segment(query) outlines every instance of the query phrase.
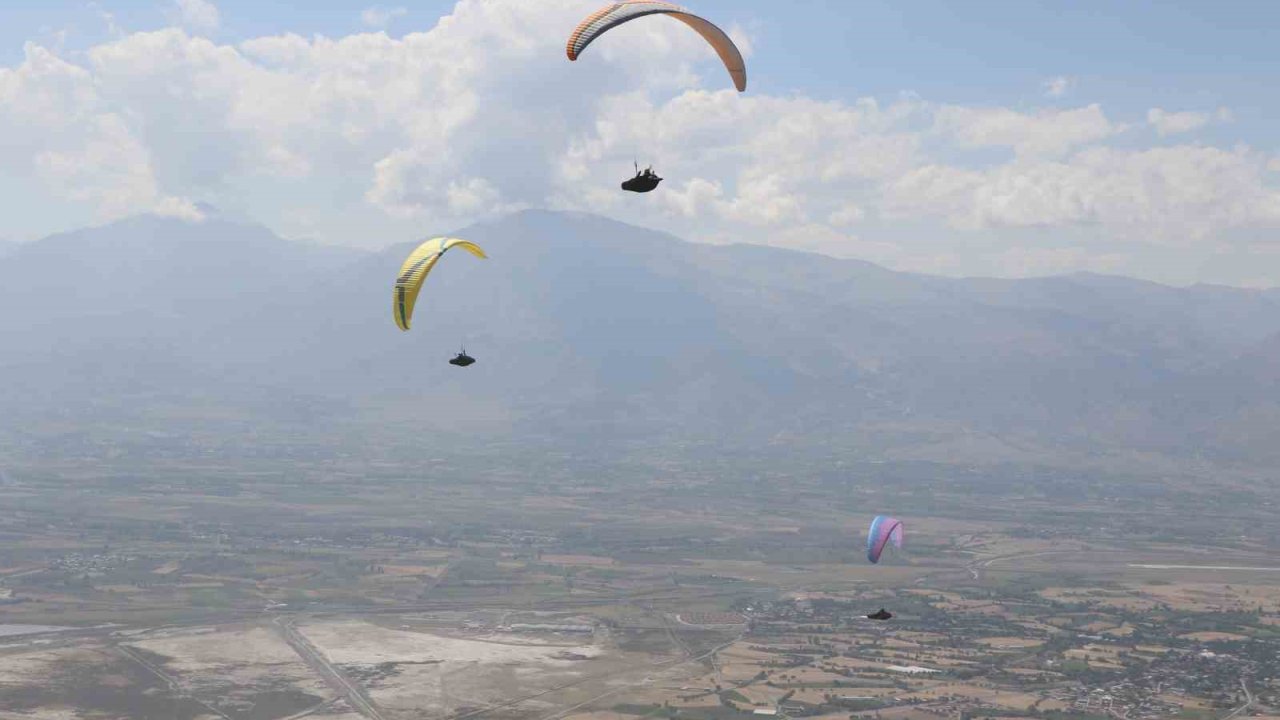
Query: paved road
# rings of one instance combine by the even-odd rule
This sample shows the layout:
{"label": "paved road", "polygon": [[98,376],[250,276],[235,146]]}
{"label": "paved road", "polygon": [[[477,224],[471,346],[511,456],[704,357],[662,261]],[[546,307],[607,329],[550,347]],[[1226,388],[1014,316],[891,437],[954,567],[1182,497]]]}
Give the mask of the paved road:
{"label": "paved road", "polygon": [[378,708],[360,685],[346,677],[342,672],[331,664],[326,656],[295,628],[292,621],[278,616],[273,622],[285,640],[305,662],[348,702],[350,706],[362,715],[373,720],[385,720]]}
{"label": "paved road", "polygon": [[175,697],[184,697],[200,705],[212,713],[227,720],[235,720],[212,705],[204,702],[185,690],[179,681],[145,659],[131,648],[121,645],[116,645],[114,649],[150,672],[166,684]]}
{"label": "paved road", "polygon": [[989,568],[995,563],[1044,556],[1062,554],[1074,554],[1078,551],[1054,550],[1029,553],[1019,553],[1003,555],[985,559],[973,560],[964,567],[975,580],[980,579],[981,570]]}
{"label": "paved road", "polygon": [[1241,678],[1240,683],[1241,687],[1246,697],[1246,701],[1244,705],[1234,710],[1223,718],[1223,720],[1230,720],[1237,717],[1246,712],[1251,708],[1255,701],[1254,697],[1251,693],[1245,681]]}

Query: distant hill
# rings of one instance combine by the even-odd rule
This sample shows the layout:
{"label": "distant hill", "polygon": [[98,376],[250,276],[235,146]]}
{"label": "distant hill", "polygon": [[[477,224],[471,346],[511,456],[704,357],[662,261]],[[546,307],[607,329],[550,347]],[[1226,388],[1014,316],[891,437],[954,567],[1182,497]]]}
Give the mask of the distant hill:
{"label": "distant hill", "polygon": [[[1,428],[39,433],[91,426],[250,435],[260,428],[373,436],[598,446],[609,442],[834,448],[876,457],[912,457],[969,462],[1147,455],[1263,466],[1279,457],[1280,293],[1205,286],[1174,288],[1130,279],[1084,274],[1028,280],[954,279],[895,272],[868,263],[752,245],[707,246],[593,216],[530,210],[455,232],[485,246],[492,258],[447,257],[423,296],[413,333],[398,332],[389,315],[390,284],[411,243],[374,254],[286,241],[259,226],[215,220],[200,223],[145,217],[25,243],[0,256]],[[465,371],[444,362],[463,343],[481,362]]]}

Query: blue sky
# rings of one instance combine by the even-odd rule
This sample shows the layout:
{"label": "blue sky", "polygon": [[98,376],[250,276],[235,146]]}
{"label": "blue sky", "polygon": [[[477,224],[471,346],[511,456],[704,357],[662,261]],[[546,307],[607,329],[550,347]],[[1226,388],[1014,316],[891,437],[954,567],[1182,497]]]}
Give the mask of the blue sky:
{"label": "blue sky", "polygon": [[[1280,221],[1278,95],[1271,89],[1280,72],[1274,37],[1280,5],[1254,2],[995,2],[796,0],[698,0],[686,3],[749,42],[750,89],[742,98],[702,96],[723,90],[721,72],[685,30],[646,18],[570,69],[556,53],[572,17],[598,4],[584,0],[477,0],[381,4],[392,45],[336,48],[311,42],[316,35],[338,40],[376,31],[369,2],[249,2],[245,0],[8,0],[0,11],[0,83],[34,67],[24,48],[33,42],[69,66],[87,69],[83,93],[94,93],[92,124],[32,136],[34,175],[0,171],[0,188],[28,208],[0,224],[0,237],[23,239],[123,214],[206,202],[267,223],[287,235],[369,244],[352,236],[367,227],[394,242],[425,224],[460,222],[530,204],[595,210],[709,242],[748,240],[871,259],[895,268],[956,274],[1020,275],[1083,269],[1141,274],[1165,281],[1280,284],[1280,262],[1272,251]],[[475,63],[498,69],[509,38],[479,27],[486,12],[526,35],[540,72],[510,86],[477,74],[475,91],[442,90],[450,37],[476,38]],[[344,89],[317,100],[314,87],[345,79],[334,63],[360,67],[373,57],[399,68],[360,81],[387,86],[361,98],[411,94],[385,104],[413,115],[413,97],[436,106],[403,122],[342,120],[354,96]],[[647,152],[676,173],[664,197],[625,207],[602,189],[637,152]],[[192,108],[190,99],[156,97],[157,70],[138,61],[175,27],[164,48],[183,57],[166,82],[209,82],[219,100],[199,106],[208,116],[170,123]],[[235,82],[253,83],[257,94],[279,81],[336,115],[311,127],[282,108],[273,116],[244,105]],[[705,142],[711,129],[689,112],[744,112],[735,102],[779,115],[773,125],[744,114],[753,128]],[[260,50],[277,59],[285,33],[305,37],[315,66],[278,68]],[[226,76],[210,76],[194,58],[203,41],[225,50]],[[85,177],[86,156],[98,167],[144,164],[123,174],[134,190],[115,193],[121,178]],[[228,154],[274,152],[278,163],[269,171],[227,161]],[[572,116],[555,112],[585,87],[604,94]],[[523,114],[541,117],[537,141],[520,135],[517,119]],[[537,178],[551,187],[538,197],[516,190],[517,177]],[[848,172],[827,168],[820,184],[812,174],[832,152],[850,165]],[[807,122],[832,145],[806,142],[789,129]],[[453,126],[446,102],[473,114],[472,130]],[[423,42],[411,40],[457,10],[458,21]],[[456,132],[440,147],[423,123]],[[36,103],[35,80],[12,103]],[[523,110],[514,98],[536,88],[523,102],[548,106]],[[182,2],[216,15],[183,14]],[[547,22],[530,17],[545,6]],[[606,82],[605,70],[627,75]]]}
{"label": "blue sky", "polygon": [[[1024,95],[1044,77],[1063,75],[1079,78],[1098,101],[1131,102],[1145,111],[1146,104],[1175,101],[1205,105],[1267,104],[1274,108],[1274,94],[1263,89],[1280,77],[1280,55],[1275,46],[1275,28],[1280,25],[1280,5],[1244,0],[1078,1],[930,0],[701,0],[695,9],[710,17],[740,23],[758,33],[758,49],[771,51],[753,58],[754,75],[762,88],[775,92],[798,91],[830,96],[879,95],[908,90],[955,102],[1004,102]],[[126,31],[152,29],[170,24],[172,5],[158,0],[7,0],[0,12],[0,57],[9,64],[20,59],[24,41],[50,41],[55,32],[66,29],[70,47],[82,47],[109,37],[102,13],[110,13]],[[282,32],[337,37],[369,29],[361,21],[362,12],[377,5],[364,1],[264,2],[227,0],[217,3],[223,22],[215,37],[230,42]],[[452,9],[455,0],[419,0],[401,5],[392,0],[380,7],[405,10],[389,22],[387,31],[397,34],[428,28]]]}
{"label": "blue sky", "polygon": [[[759,25],[765,42],[776,42],[787,50],[770,61],[782,74],[795,73],[795,82],[844,85],[836,72],[803,73],[831,49],[871,71],[869,80],[887,90],[929,81],[923,89],[943,87],[971,75],[1061,74],[1178,78],[1230,77],[1271,80],[1280,68],[1280,55],[1274,48],[1274,29],[1280,18],[1280,7],[1249,1],[1196,2],[1189,0],[1136,1],[1120,3],[1090,0],[1052,2],[988,0],[958,3],[941,0],[864,1],[830,0],[702,0],[695,9],[708,16]],[[167,25],[173,8],[157,0],[7,0],[3,10],[6,21],[0,29],[6,60],[16,60],[22,43],[62,28],[73,29],[77,43],[99,41],[106,36],[100,13],[109,12],[127,30],[151,29]],[[364,1],[266,2],[226,0],[217,4],[224,22],[218,35],[228,41],[284,32],[340,36],[365,29],[360,14],[374,5]],[[452,8],[455,0],[418,0],[410,7],[390,2],[380,7],[405,10],[388,24],[395,34],[429,27]],[[789,37],[804,38],[804,43],[786,43]]]}

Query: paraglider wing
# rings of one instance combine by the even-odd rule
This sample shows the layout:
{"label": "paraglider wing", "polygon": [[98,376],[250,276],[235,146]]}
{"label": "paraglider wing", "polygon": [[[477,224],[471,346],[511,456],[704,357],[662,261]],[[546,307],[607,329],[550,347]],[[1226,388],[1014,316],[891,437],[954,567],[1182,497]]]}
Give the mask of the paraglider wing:
{"label": "paraglider wing", "polygon": [[710,22],[674,4],[652,0],[625,0],[613,3],[595,12],[578,25],[569,38],[566,49],[569,60],[575,61],[591,42],[612,28],[640,17],[656,14],[668,15],[684,23],[696,31],[714,48],[731,76],[738,91],[745,92],[747,81],[745,62],[738,48],[724,31]]}
{"label": "paraglider wing", "polygon": [[483,258],[487,257],[480,247],[468,241],[456,238],[438,237],[426,241],[413,251],[405,261],[395,283],[393,294],[393,313],[397,326],[404,331],[408,331],[418,296],[429,273],[445,252],[455,247],[461,247],[476,257]]}
{"label": "paraglider wing", "polygon": [[868,531],[867,544],[867,558],[872,563],[878,563],[882,552],[887,544],[892,542],[895,547],[901,548],[903,537],[903,526],[900,520],[886,516],[877,516],[872,522]]}

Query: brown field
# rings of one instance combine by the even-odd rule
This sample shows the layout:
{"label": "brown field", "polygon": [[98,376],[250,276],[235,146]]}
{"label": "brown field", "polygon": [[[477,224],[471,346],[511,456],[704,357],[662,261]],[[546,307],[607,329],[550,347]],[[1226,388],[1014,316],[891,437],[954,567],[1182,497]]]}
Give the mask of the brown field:
{"label": "brown field", "polygon": [[1145,596],[1139,589],[1133,588],[1126,593],[1111,591],[1104,592],[1095,590],[1074,588],[1046,588],[1039,593],[1043,598],[1062,602],[1085,603],[1098,608],[1133,611],[1141,611],[1153,609],[1158,603],[1157,599]]}
{"label": "brown field", "polygon": [[1123,623],[1119,626],[1103,631],[1102,634],[1114,637],[1127,637],[1131,635],[1135,632],[1135,628],[1131,625],[1127,623]]}
{"label": "brown field", "polygon": [[753,705],[765,707],[770,707],[777,703],[786,692],[786,690],[778,688],[773,688],[760,684],[754,684],[749,686],[738,688],[737,692],[746,698]]}
{"label": "brown field", "polygon": [[932,686],[926,690],[914,693],[910,696],[926,700],[935,700],[943,696],[963,697],[999,706],[1023,709],[1033,704],[1039,700],[1039,696],[1029,693],[1010,692],[976,686],[971,684],[957,683],[951,683]]}
{"label": "brown field", "polygon": [[437,577],[444,570],[444,566],[391,565],[382,565],[381,568],[383,573],[389,576],[418,576]]}
{"label": "brown field", "polygon": [[541,562],[549,564],[572,566],[605,567],[614,565],[615,561],[611,558],[598,556],[584,555],[549,555],[542,556]]}
{"label": "brown field", "polygon": [[151,571],[153,574],[162,575],[168,575],[178,570],[181,565],[181,561],[177,560],[172,560],[157,568]]}
{"label": "brown field", "polygon": [[1202,642],[1225,641],[1244,640],[1248,637],[1241,635],[1232,633],[1220,632],[1197,632],[1185,634],[1180,636],[1180,638]]}
{"label": "brown field", "polygon": [[1042,641],[1027,638],[1005,637],[980,638],[975,642],[997,649],[1006,648],[1017,649],[1036,647],[1043,645]]}
{"label": "brown field", "polygon": [[[1225,549],[1199,551],[1125,537],[1123,527],[1161,535],[1167,525],[1147,517],[1126,524],[1134,498],[1075,505],[1065,521],[1045,496],[1021,496],[1017,523],[915,517],[909,547],[874,567],[839,540],[866,521],[843,505],[815,501],[817,482],[799,475],[760,487],[777,512],[763,513],[753,499],[720,492],[707,470],[704,490],[648,465],[628,484],[578,484],[556,480],[558,459],[536,469],[562,490],[497,502],[507,483],[528,493],[525,467],[491,474],[489,458],[468,467],[334,460],[309,471],[288,462],[284,490],[253,476],[220,485],[221,498],[173,488],[170,468],[149,468],[144,501],[102,503],[128,522],[108,552],[105,542],[79,540],[82,527],[18,518],[42,534],[2,564],[38,570],[45,561],[58,572],[3,580],[17,603],[3,606],[8,623],[33,618],[82,627],[79,639],[0,640],[0,704],[67,666],[64,695],[35,698],[30,707],[0,706],[0,717],[123,718],[129,714],[67,705],[87,676],[99,703],[110,688],[172,704],[169,685],[126,656],[132,650],[200,699],[231,702],[214,713],[145,706],[137,716],[208,720],[220,716],[252,720],[450,717],[471,720],[638,720],[651,706],[668,703],[692,720],[732,720],[714,686],[743,707],[771,707],[783,697],[817,706],[811,718],[944,718],[996,704],[1007,711],[1067,709],[1084,694],[1151,670],[1149,692],[1181,671],[1221,671],[1224,688],[1237,679],[1228,647],[1210,661],[1182,650],[1192,641],[1229,643],[1262,631],[1251,627],[1258,605],[1278,611],[1280,578],[1229,571],[1129,568],[1133,562],[1213,562]],[[379,711],[357,714],[338,699],[289,626],[377,703]],[[930,707],[895,707],[863,712],[828,696],[926,699]],[[182,533],[229,526],[242,515],[246,532],[190,550]],[[1079,527],[1112,528],[1083,552]],[[591,625],[591,632],[528,628],[511,633],[514,625]],[[70,494],[72,512],[100,504],[92,493]],[[882,605],[895,613],[894,621],[876,624],[862,615]],[[912,675],[888,670],[890,665],[934,668],[938,675]],[[1200,617],[1221,608],[1250,609],[1240,617]],[[881,496],[894,484],[856,487],[853,492]],[[345,478],[332,488],[311,480],[334,472]],[[923,469],[937,489],[957,484]],[[433,515],[405,523],[406,506]],[[140,519],[171,524],[150,534]],[[1225,716],[1231,694],[1213,697]],[[1280,628],[1280,616],[1267,615],[1257,622]]]}

